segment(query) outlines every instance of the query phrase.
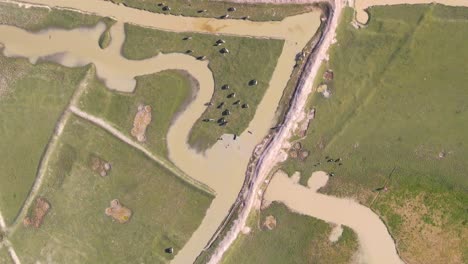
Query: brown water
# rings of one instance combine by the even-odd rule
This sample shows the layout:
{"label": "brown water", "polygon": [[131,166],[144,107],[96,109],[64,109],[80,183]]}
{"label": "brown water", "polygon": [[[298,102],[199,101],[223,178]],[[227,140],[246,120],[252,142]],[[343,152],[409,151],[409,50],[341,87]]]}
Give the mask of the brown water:
{"label": "brown water", "polygon": [[265,199],[269,201],[281,201],[293,210],[303,214],[312,216],[331,223],[348,226],[357,234],[360,247],[360,252],[358,262],[363,263],[396,264],[404,263],[400,259],[397,253],[394,242],[389,233],[386,227],[379,217],[370,209],[350,199],[344,199],[317,193],[317,190],[325,186],[328,180],[328,175],[324,172],[314,172],[308,182],[308,188],[300,185],[290,178],[283,171],[278,171],[273,177],[265,194]]}
{"label": "brown water", "polygon": [[[237,196],[243,183],[246,167],[254,147],[265,136],[272,124],[274,113],[293,68],[295,55],[300,52],[316,31],[320,22],[320,12],[315,12],[288,18],[280,22],[254,22],[238,20],[223,20],[167,16],[131,9],[101,1],[72,1],[36,0],[36,2],[54,5],[58,4],[91,12],[104,16],[114,16],[119,22],[111,29],[112,43],[107,49],[101,50],[97,44],[99,36],[104,30],[103,23],[92,29],[81,29],[69,31],[59,30],[48,30],[34,34],[9,26],[0,26],[0,42],[5,44],[5,55],[28,57],[32,63],[40,58],[54,61],[66,66],[78,66],[92,63],[96,65],[97,73],[109,88],[121,91],[132,91],[135,86],[134,76],[152,73],[168,69],[179,69],[186,70],[198,80],[201,88],[195,100],[175,122],[170,129],[167,137],[170,159],[181,169],[193,178],[206,184],[215,190],[217,194],[200,226],[185,246],[176,256],[172,263],[191,263],[201,251],[221,223]],[[209,101],[214,89],[213,77],[207,66],[208,62],[197,60],[190,56],[182,54],[162,54],[150,59],[139,61],[133,61],[123,58],[119,51],[124,39],[123,22],[129,22],[162,29],[183,32],[187,31],[204,32],[214,31],[226,34],[281,38],[286,40],[284,47],[264,98],[258,107],[256,114],[248,129],[254,134],[244,133],[234,142],[232,135],[224,135],[224,140],[220,141],[203,155],[197,153],[189,148],[186,142],[190,129],[204,110],[204,102]]]}
{"label": "brown water", "polygon": [[356,17],[357,21],[364,24],[368,22],[369,17],[366,11],[364,10],[371,6],[384,5],[410,4],[424,4],[437,3],[446,5],[451,6],[463,6],[468,7],[468,0],[354,0],[354,6],[356,10]]}

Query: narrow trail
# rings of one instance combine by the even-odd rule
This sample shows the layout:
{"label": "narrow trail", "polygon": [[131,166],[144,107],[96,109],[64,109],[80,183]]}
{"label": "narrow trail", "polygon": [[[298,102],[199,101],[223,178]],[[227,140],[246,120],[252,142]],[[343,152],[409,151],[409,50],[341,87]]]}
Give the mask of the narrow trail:
{"label": "narrow trail", "polygon": [[6,224],[3,216],[0,210],[0,230],[5,230],[6,228]]}
{"label": "narrow trail", "polygon": [[98,126],[127,144],[141,151],[148,157],[162,166],[183,180],[189,183],[202,190],[214,195],[216,194],[215,191],[203,183],[199,182],[187,175],[182,171],[167,161],[160,158],[156,156],[144,147],[133,140],[115,128],[104,120],[83,111],[78,108],[74,105],[71,105],[69,109],[72,113]]}
{"label": "narrow trail", "polygon": [[[104,51],[88,40],[97,39],[103,29],[98,26],[92,31],[82,32],[78,29],[69,31],[50,30],[46,33],[32,34],[7,26],[0,26],[2,33],[0,39],[7,42],[6,51],[13,49],[7,54],[32,58],[41,57],[63,51],[67,51],[60,59],[65,66],[81,65],[89,63],[96,65],[97,72],[109,88],[129,92],[134,90],[134,76],[155,72],[165,69],[186,69],[200,81],[201,88],[195,100],[171,127],[167,136],[169,151],[168,160],[194,179],[204,183],[217,192],[200,225],[184,246],[176,255],[172,263],[192,263],[209,241],[227,215],[241,188],[245,178],[245,170],[253,149],[268,132],[274,117],[274,113],[294,66],[296,55],[314,35],[320,23],[320,12],[316,11],[284,19],[280,22],[253,22],[241,20],[228,20],[189,18],[153,14],[148,12],[135,10],[112,4],[112,10],[106,9],[107,3],[95,0],[89,0],[81,6],[81,1],[56,1],[40,0],[50,4],[65,5],[69,8],[75,5],[77,9],[83,8],[98,15],[111,15],[117,12],[116,16],[122,19],[110,29],[113,38],[111,46]],[[124,39],[123,22],[143,23],[168,30],[206,32],[206,26],[213,26],[218,34],[253,35],[272,38],[287,39],[266,92],[249,127],[255,134],[245,133],[235,140],[231,136],[226,137],[203,155],[188,147],[186,141],[191,128],[207,107],[203,105],[212,97],[214,86],[213,74],[208,69],[206,61],[198,61],[194,58],[183,54],[161,54],[148,60],[136,61],[128,60],[122,57],[119,49],[113,49],[121,43],[115,39]],[[132,85],[123,85],[121,79],[130,80]],[[52,42],[48,37],[49,33],[53,35]],[[25,43],[35,43],[35,45],[22,45]]]}
{"label": "narrow trail", "polygon": [[20,210],[20,212],[15,219],[11,227],[7,227],[6,231],[9,235],[13,234],[27,214],[27,213],[43,183],[44,177],[46,174],[50,158],[57,145],[58,140],[62,132],[65,125],[70,118],[71,114],[69,110],[68,110],[73,103],[75,103],[84,91],[87,86],[90,79],[94,77],[95,73],[94,67],[88,71],[71,98],[69,104],[67,108],[59,119],[57,123],[53,134],[51,138],[41,159],[39,167],[36,178],[32,187],[23,205]]}
{"label": "narrow trail", "polygon": [[7,248],[9,254],[11,258],[13,263],[16,264],[21,264],[21,262],[11,242],[7,239],[5,239],[4,244]]}
{"label": "narrow trail", "polygon": [[[4,246],[6,247],[9,254],[14,264],[21,264],[21,263],[12,244],[11,243],[8,239],[4,238],[3,241],[0,241],[0,249]],[[3,216],[0,210],[0,229],[1,233],[5,233],[7,227]]]}

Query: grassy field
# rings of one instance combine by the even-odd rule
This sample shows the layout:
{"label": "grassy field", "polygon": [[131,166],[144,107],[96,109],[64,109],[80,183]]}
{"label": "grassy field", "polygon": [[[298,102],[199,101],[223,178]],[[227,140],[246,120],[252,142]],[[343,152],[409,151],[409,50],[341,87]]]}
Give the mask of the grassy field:
{"label": "grassy field", "polygon": [[[468,80],[468,45],[468,8],[455,8],[438,5],[424,5],[410,6],[374,7],[370,9],[371,20],[366,28],[358,30],[351,26],[352,10],[347,10],[338,31],[338,44],[332,47],[329,61],[321,70],[332,69],[334,73],[334,81],[320,80],[317,84],[326,83],[331,91],[331,97],[327,99],[317,92],[310,99],[310,107],[316,108],[317,114],[310,127],[306,139],[300,142],[312,153],[305,162],[290,158],[282,167],[290,173],[299,169],[302,173],[301,183],[305,184],[312,171],[323,170],[336,173],[324,192],[342,196],[352,196],[377,211],[383,218],[396,239],[403,258],[409,263],[462,263],[468,261],[468,247],[461,242],[468,239],[467,190],[468,180],[466,176],[468,149],[464,144],[468,128],[468,91],[465,87]],[[375,201],[376,189],[387,185],[389,192],[382,192]],[[343,160],[339,162],[326,162],[330,158]]]}
{"label": "grassy field", "polygon": [[[240,19],[245,19],[247,16],[249,20],[258,21],[277,21],[286,18],[284,17],[305,13],[313,9],[315,7],[310,4],[291,4],[285,5],[263,4],[251,4],[233,3],[220,1],[202,0],[194,0],[190,1],[186,0],[171,0],[162,2],[158,0],[107,0],[114,3],[123,4],[129,7],[145,10],[152,12],[157,13],[195,17],[200,17],[219,18],[224,15],[228,14],[229,18]],[[237,10],[231,12],[227,10],[232,7]],[[166,6],[170,7],[170,10],[164,10]],[[200,12],[204,10],[207,12]],[[159,4],[164,3],[164,5]]]}
{"label": "grassy field", "polygon": [[[170,53],[175,52],[184,53],[188,50],[193,50],[192,56],[206,56],[215,81],[215,90],[212,100],[213,106],[208,107],[192,129],[189,139],[189,144],[200,150],[205,150],[214,144],[219,136],[225,133],[239,134],[245,130],[255,113],[256,107],[261,100],[267,88],[283,46],[284,41],[278,40],[259,39],[244,37],[221,36],[204,34],[185,34],[154,30],[127,24],[125,26],[126,38],[123,48],[124,56],[131,59],[142,59],[151,57],[161,53]],[[232,114],[225,119],[230,123],[223,127],[214,122],[202,122],[203,119],[210,118],[217,120],[222,117],[222,112],[228,108]],[[219,47],[214,46],[215,42],[221,38],[227,42]],[[223,55],[219,52],[225,46],[231,53]],[[255,79],[259,83],[255,86],[248,86],[249,81]],[[225,91],[220,88],[227,83],[231,88]],[[236,98],[226,98],[230,93],[236,93]],[[240,106],[246,102],[250,107],[245,109]],[[240,105],[232,105],[236,100],[240,100]],[[216,107],[224,101],[224,106],[219,109]],[[190,40],[182,40],[189,35],[193,38]]]}
{"label": "grassy field", "polygon": [[35,178],[37,169],[46,146],[54,130],[56,123],[68,103],[73,92],[85,74],[86,68],[66,68],[50,63],[40,63],[35,66],[31,65],[26,59],[13,59],[0,56],[0,136],[0,169],[0,208],[8,224],[13,220],[27,195]]}
{"label": "grassy field", "polygon": [[[291,212],[285,205],[278,203],[274,203],[266,209],[252,215],[250,218],[251,233],[247,235],[241,234],[230,249],[226,253],[223,260],[223,264],[238,263],[267,263],[272,264],[276,263],[280,264],[285,263],[312,263],[316,264],[323,263],[349,263],[358,246],[356,235],[348,228],[344,227],[343,234],[337,242],[331,243],[328,238],[332,228],[329,224],[311,217],[298,214]],[[275,216],[278,225],[272,231],[263,226],[266,217],[271,215]]]}
{"label": "grassy field", "polygon": [[[51,205],[51,209],[40,229],[20,227],[10,239],[15,244],[17,252],[23,263],[31,263],[36,260],[41,262],[74,263],[166,263],[174,256],[163,252],[165,248],[174,247],[174,255],[180,250],[200,223],[213,197],[187,184],[158,165],[138,151],[115,138],[106,132],[74,116],[65,127],[56,152],[52,154],[51,163],[42,188],[38,195],[47,199]],[[118,224],[105,215],[104,211],[112,199],[119,199],[122,204],[132,210],[133,214],[126,224]],[[91,157],[98,157],[111,163],[112,168],[108,176],[102,177],[91,170]]]}
{"label": "grassy field", "polygon": [[140,104],[152,106],[152,121],[148,127],[146,133],[146,140],[145,145],[152,149],[152,152],[163,157],[167,157],[167,147],[166,136],[170,125],[175,115],[184,108],[192,98],[192,85],[191,80],[184,71],[168,70],[159,73],[137,77],[137,85],[134,92],[130,94],[111,91],[97,78],[90,83],[86,91],[80,100],[79,104],[80,108],[89,113],[107,120],[121,131],[131,137],[130,132],[133,126],[133,121],[138,108]]}
{"label": "grassy field", "polygon": [[66,10],[61,10],[53,8],[49,10],[49,9],[37,7],[22,8],[15,4],[9,3],[0,3],[0,24],[12,25],[29,31],[35,32],[46,29],[51,28],[67,29],[68,30],[83,27],[94,27],[97,23],[102,22],[106,24],[107,29],[101,37],[99,44],[105,47],[110,43],[110,35],[108,31],[115,22],[113,19],[100,17],[95,15],[87,14]]}
{"label": "grassy field", "polygon": [[6,248],[7,247],[3,247],[1,248],[0,249],[0,263],[8,264],[9,263],[13,263],[10,257]]}

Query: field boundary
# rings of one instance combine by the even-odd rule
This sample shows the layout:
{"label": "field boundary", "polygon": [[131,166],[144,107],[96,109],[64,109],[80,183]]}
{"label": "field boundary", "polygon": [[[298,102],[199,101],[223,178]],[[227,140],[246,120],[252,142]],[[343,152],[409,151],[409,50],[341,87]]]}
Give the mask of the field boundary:
{"label": "field boundary", "polygon": [[175,166],[170,164],[167,160],[162,159],[158,157],[146,148],[139,144],[134,141],[104,120],[83,111],[77,107],[72,104],[69,109],[72,113],[81,118],[103,129],[109,133],[132,147],[137,149],[142,152],[148,157],[168,170],[184,181],[197,188],[212,195],[216,195],[216,192],[205,184],[198,181],[192,178]]}
{"label": "field boundary", "polygon": [[85,76],[78,86],[73,94],[67,107],[60,117],[57,123],[53,134],[51,138],[47,144],[44,152],[41,158],[35,180],[31,189],[24,203],[10,228],[5,229],[9,234],[13,234],[20,224],[22,219],[26,216],[27,212],[34,200],[38,192],[42,185],[46,172],[51,155],[55,149],[59,138],[63,131],[63,128],[70,118],[71,114],[69,110],[70,106],[75,103],[84,91],[87,86],[90,79],[94,76],[95,72],[95,68],[91,66],[87,71]]}

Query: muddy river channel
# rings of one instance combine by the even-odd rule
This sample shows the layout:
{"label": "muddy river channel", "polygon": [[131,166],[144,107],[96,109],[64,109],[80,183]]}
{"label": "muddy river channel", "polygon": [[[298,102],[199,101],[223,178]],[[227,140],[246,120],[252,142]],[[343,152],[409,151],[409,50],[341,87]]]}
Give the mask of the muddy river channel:
{"label": "muddy river channel", "polygon": [[[316,32],[320,24],[320,12],[318,11],[287,18],[280,22],[254,22],[239,20],[223,20],[204,18],[194,18],[170,16],[151,13],[96,0],[78,1],[36,0],[32,2],[53,6],[63,6],[97,14],[103,16],[113,16],[118,22],[111,28],[112,42],[107,49],[101,50],[98,45],[99,36],[105,29],[104,23],[92,28],[85,28],[67,31],[54,29],[32,33],[10,26],[0,25],[0,41],[4,46],[3,53],[7,56],[27,57],[34,64],[38,59],[53,61],[68,67],[81,66],[92,62],[96,67],[97,73],[109,89],[127,92],[133,91],[136,83],[134,77],[170,69],[180,69],[189,72],[200,83],[200,89],[195,99],[173,124],[167,136],[170,160],[191,177],[207,185],[215,191],[216,195],[202,223],[185,246],[175,257],[172,263],[191,263],[203,249],[225,217],[240,191],[245,175],[245,171],[255,145],[261,141],[272,125],[276,108],[295,64],[295,55],[299,53]],[[232,135],[226,135],[204,154],[200,154],[189,148],[186,142],[191,128],[205,109],[204,103],[210,101],[214,87],[213,75],[209,69],[207,61],[198,61],[194,57],[183,54],[162,54],[146,60],[129,60],[121,56],[120,50],[125,38],[123,26],[126,22],[160,29],[178,32],[197,32],[285,39],[285,44],[267,91],[248,129],[252,134],[245,132],[234,141]],[[341,220],[339,213],[322,219],[323,215],[312,210],[307,213],[322,220],[348,225]],[[354,217],[366,223],[366,218],[376,219],[376,214],[358,213]],[[296,190],[285,184],[284,195],[295,195]],[[384,240],[391,236],[387,232],[377,234]],[[394,250],[394,243],[389,243],[381,246],[389,247]],[[316,206],[312,201],[308,207]],[[287,205],[296,208],[285,200]],[[359,236],[360,229],[355,229]]]}

